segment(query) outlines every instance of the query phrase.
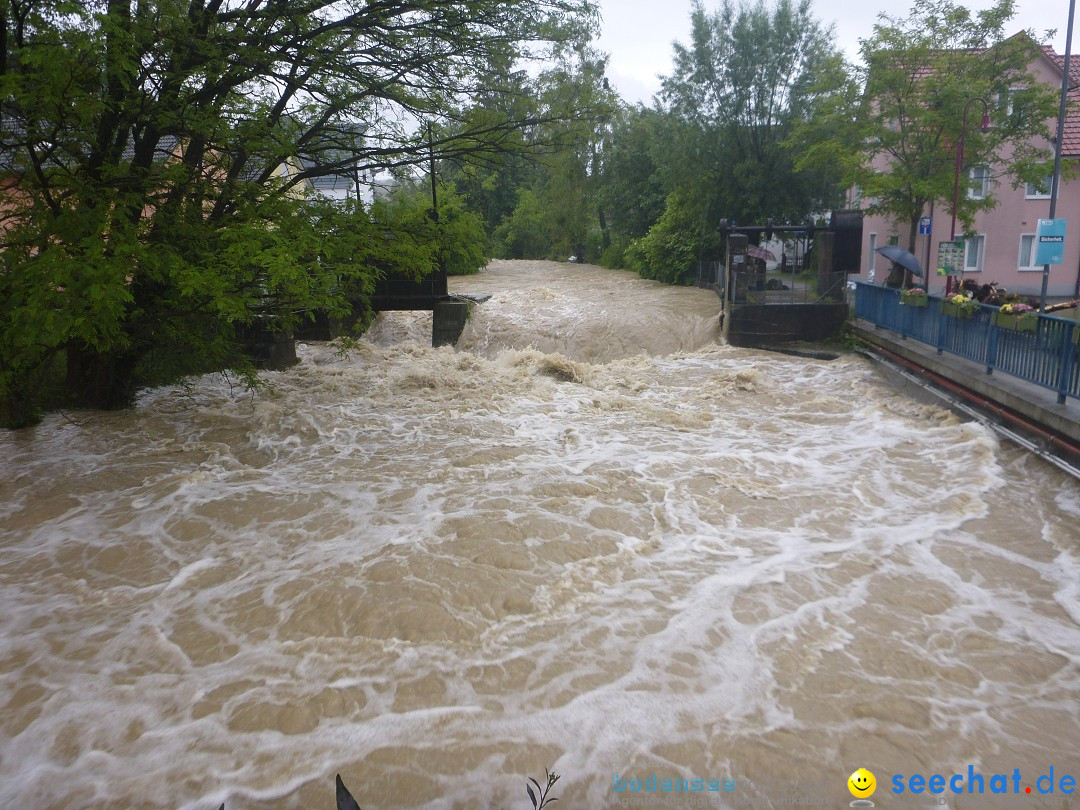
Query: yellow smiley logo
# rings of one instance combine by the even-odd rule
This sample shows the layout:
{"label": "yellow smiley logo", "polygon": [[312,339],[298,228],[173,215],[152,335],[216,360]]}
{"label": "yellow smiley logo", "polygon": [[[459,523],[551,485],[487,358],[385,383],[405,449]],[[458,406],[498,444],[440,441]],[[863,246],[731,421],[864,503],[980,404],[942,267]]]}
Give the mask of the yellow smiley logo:
{"label": "yellow smiley logo", "polygon": [[851,794],[857,798],[866,798],[872,795],[876,788],[876,780],[874,774],[864,768],[860,768],[851,774],[848,780],[848,788]]}

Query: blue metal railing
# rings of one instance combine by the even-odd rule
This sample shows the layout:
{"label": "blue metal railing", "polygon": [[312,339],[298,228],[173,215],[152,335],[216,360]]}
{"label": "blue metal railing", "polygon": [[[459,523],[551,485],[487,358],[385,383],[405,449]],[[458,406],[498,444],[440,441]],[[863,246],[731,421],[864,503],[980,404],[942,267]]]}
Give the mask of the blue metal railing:
{"label": "blue metal railing", "polygon": [[859,318],[935,347],[941,352],[954,354],[984,365],[988,374],[995,371],[1006,373],[1056,392],[1060,403],[1064,403],[1067,397],[1080,398],[1080,321],[1039,314],[1035,332],[1012,331],[993,325],[997,308],[981,305],[968,317],[955,317],[944,312],[942,298],[930,296],[925,307],[902,305],[899,290],[856,281],[855,315]]}

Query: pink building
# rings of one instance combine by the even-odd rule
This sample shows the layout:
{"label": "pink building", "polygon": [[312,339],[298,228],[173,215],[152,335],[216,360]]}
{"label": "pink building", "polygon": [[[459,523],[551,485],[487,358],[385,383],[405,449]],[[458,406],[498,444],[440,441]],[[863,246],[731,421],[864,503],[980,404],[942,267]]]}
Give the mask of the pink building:
{"label": "pink building", "polygon": [[[1050,190],[1048,177],[1045,187],[1029,184],[1014,190],[1008,177],[994,177],[1002,174],[1001,168],[979,166],[971,168],[972,195],[993,193],[998,202],[996,208],[976,214],[973,236],[967,240],[964,277],[981,283],[997,282],[999,287],[1028,296],[1038,296],[1041,289],[1043,267],[1035,265],[1035,236],[1038,219],[1049,217]],[[1051,266],[1048,289],[1049,298],[1080,298],[1080,178],[1063,181],[1059,190],[1056,218],[1069,221],[1064,264]],[[874,250],[893,242],[907,248],[907,223],[893,221],[884,215],[866,216],[863,226],[863,249],[859,279],[883,283],[891,263]],[[918,235],[914,252],[928,273],[923,280],[932,294],[944,292],[945,278],[936,276],[938,242],[949,240],[951,213],[947,202],[924,214],[932,217],[932,235]],[[1080,57],[1071,57],[1070,62],[1071,83],[1062,150],[1063,161],[1080,158]],[[1045,46],[1030,69],[1033,75],[1060,90],[1064,58]],[[851,207],[863,207],[859,199],[850,199]],[[1051,132],[1057,132],[1056,120],[1051,123]],[[959,222],[957,237],[961,236]]]}

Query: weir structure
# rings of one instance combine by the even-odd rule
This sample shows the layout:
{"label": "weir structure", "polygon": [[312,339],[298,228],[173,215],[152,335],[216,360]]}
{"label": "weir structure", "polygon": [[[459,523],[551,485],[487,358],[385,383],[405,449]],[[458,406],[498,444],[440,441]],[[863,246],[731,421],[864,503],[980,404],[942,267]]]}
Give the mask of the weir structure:
{"label": "weir structure", "polygon": [[447,288],[447,273],[443,267],[418,280],[399,274],[389,274],[379,281],[373,294],[367,302],[353,302],[353,312],[345,318],[331,318],[324,312],[316,312],[311,323],[289,333],[273,332],[267,329],[254,331],[250,339],[253,360],[258,367],[275,370],[286,368],[298,362],[295,349],[295,339],[328,341],[350,333],[364,312],[427,310],[432,312],[432,346],[455,345],[461,334],[474,304],[484,302],[489,296],[470,297],[450,294]]}
{"label": "weir structure", "polygon": [[[784,343],[827,340],[840,335],[847,320],[849,308],[845,300],[846,275],[858,272],[862,237],[862,213],[855,210],[832,211],[827,225],[818,225],[812,218],[801,224],[775,224],[769,219],[765,225],[735,226],[722,219],[720,227],[726,247],[724,262],[699,263],[697,285],[715,290],[723,299],[722,334],[731,345],[747,347],[762,347]],[[791,276],[766,273],[764,248],[750,245],[750,239],[763,236],[767,242],[775,235],[791,238],[796,247]]]}
{"label": "weir structure", "polygon": [[[378,282],[369,301],[352,301],[353,312],[344,319],[332,319],[324,312],[314,313],[312,323],[288,335],[268,335],[254,347],[256,365],[271,368],[283,368],[298,362],[295,353],[295,338],[314,340],[331,340],[351,331],[364,312],[429,310],[433,313],[432,346],[455,345],[468,319],[472,305],[486,300],[491,296],[471,297],[449,294],[445,263],[441,261],[436,271],[420,278],[414,278],[402,273],[387,273]],[[439,223],[434,143],[431,123],[427,127],[430,166],[431,204],[428,215],[435,223]]]}

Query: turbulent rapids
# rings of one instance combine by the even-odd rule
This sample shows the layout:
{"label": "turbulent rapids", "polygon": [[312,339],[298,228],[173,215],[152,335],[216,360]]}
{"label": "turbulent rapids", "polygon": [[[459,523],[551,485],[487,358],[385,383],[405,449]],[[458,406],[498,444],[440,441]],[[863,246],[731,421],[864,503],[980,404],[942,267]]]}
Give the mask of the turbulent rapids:
{"label": "turbulent rapids", "polygon": [[[782,786],[798,781],[830,807],[848,806],[847,777],[859,766],[878,774],[878,806],[890,806],[892,774],[1014,773],[1076,773],[1080,740],[1080,484],[981,427],[904,397],[856,355],[825,362],[718,345],[718,301],[709,291],[666,287],[590,266],[506,262],[452,283],[452,290],[494,296],[476,309],[457,348],[430,349],[430,313],[385,314],[355,352],[302,345],[300,366],[268,376],[272,389],[254,396],[217,375],[145,393],[132,412],[71,414],[0,438],[0,806],[7,808],[331,808],[338,772],[364,808],[530,808],[525,779],[557,771],[559,808],[615,807],[632,795],[614,789],[627,779],[715,780],[736,790],[702,794],[717,806],[784,806]],[[978,807],[1011,807],[1025,797],[985,795]]]}

